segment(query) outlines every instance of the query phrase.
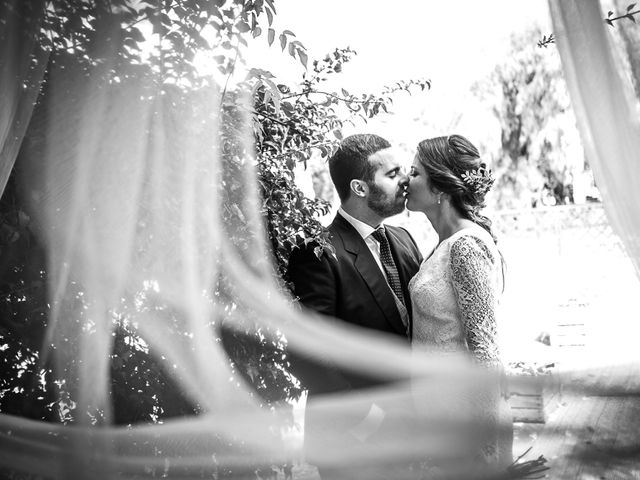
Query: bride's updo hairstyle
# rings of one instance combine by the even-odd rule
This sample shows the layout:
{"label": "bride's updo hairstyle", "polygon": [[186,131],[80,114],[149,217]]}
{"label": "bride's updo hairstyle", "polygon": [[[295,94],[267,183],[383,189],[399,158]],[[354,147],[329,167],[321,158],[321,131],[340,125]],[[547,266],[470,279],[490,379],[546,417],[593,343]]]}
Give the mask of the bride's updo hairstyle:
{"label": "bride's updo hairstyle", "polygon": [[447,137],[438,137],[424,140],[418,144],[417,154],[420,162],[429,176],[432,186],[439,191],[449,195],[453,206],[462,216],[476,223],[488,231],[496,242],[496,238],[491,229],[491,221],[479,212],[485,207],[485,196],[494,181],[485,163],[481,161],[478,150],[471,142],[461,135],[452,135]]}

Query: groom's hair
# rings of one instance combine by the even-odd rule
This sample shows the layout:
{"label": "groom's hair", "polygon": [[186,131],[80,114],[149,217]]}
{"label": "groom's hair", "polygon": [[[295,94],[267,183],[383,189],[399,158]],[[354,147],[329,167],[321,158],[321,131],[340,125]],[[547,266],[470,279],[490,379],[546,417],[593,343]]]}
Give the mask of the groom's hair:
{"label": "groom's hair", "polygon": [[350,193],[350,184],[351,180],[356,179],[370,183],[373,179],[375,172],[375,168],[368,160],[370,156],[380,151],[391,147],[391,144],[385,139],[377,135],[371,134],[356,134],[347,137],[343,140],[336,151],[329,159],[329,168],[331,177],[341,201],[348,200]]}

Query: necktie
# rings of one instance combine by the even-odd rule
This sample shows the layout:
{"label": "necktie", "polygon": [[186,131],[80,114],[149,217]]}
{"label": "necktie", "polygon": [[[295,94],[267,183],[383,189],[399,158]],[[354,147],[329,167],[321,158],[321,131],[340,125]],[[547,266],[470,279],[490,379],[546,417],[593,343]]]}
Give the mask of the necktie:
{"label": "necktie", "polygon": [[405,304],[398,271],[392,256],[389,244],[384,227],[385,226],[379,226],[371,235],[380,243],[380,259],[387,276],[388,282],[393,292],[403,305]]}

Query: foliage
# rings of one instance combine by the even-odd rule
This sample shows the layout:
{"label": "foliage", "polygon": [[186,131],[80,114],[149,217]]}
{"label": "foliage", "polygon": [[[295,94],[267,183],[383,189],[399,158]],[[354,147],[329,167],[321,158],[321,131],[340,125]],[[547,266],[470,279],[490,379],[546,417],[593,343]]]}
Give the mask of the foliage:
{"label": "foliage", "polygon": [[[107,60],[112,76],[117,79],[131,65],[144,65],[166,82],[195,87],[206,79],[198,77],[194,60],[198,51],[207,50],[218,51],[217,67],[221,73],[227,74],[234,70],[235,62],[242,59],[241,47],[247,45],[246,35],[249,31],[255,38],[263,33],[258,23],[265,14],[269,24],[268,35],[270,44],[277,33],[271,26],[276,12],[273,0],[171,0],[160,2],[145,0],[134,2],[127,0],[41,0],[37,2],[22,2],[17,6],[9,0],[5,0],[2,5],[14,16],[38,18],[40,5],[44,10],[38,43],[47,51],[71,53],[77,61],[92,66]],[[306,50],[291,31],[286,30],[279,34],[280,45],[306,64]],[[103,48],[102,52],[96,49],[97,44]]]}
{"label": "foliage", "polygon": [[[272,1],[202,1],[164,2],[160,9],[151,2],[136,2],[134,7],[126,0],[94,1],[78,0],[68,1],[52,1],[28,4],[6,1],[1,4],[9,22],[36,23],[42,14],[42,26],[38,33],[38,46],[49,55],[49,65],[78,68],[91,76],[99,75],[114,89],[128,82],[151,81],[162,97],[183,96],[177,104],[197,104],[195,96],[207,83],[207,79],[199,76],[193,61],[198,49],[218,49],[226,53],[217,57],[218,69],[227,74],[241,55],[239,45],[247,44],[244,35],[253,28],[254,37],[259,33],[257,22],[260,15],[266,15],[271,25],[275,11]],[[23,241],[17,255],[16,248],[2,248],[6,264],[2,285],[6,294],[3,305],[7,310],[0,332],[5,347],[1,359],[3,367],[1,411],[21,414],[22,410],[15,396],[42,398],[42,389],[53,394],[56,380],[51,378],[50,366],[35,372],[42,334],[46,327],[48,314],[45,261],[40,261],[33,275],[29,266],[40,256],[33,256],[33,250],[43,251],[27,220],[19,220]],[[115,417],[119,423],[156,421],[160,418],[197,412],[198,408],[181,397],[163,370],[162,363],[135,331],[135,318],[147,307],[131,308],[131,299],[114,318],[119,328],[115,341],[112,370]],[[256,363],[261,366],[266,378],[276,380],[269,382],[253,378],[256,389],[270,403],[295,395],[295,386],[288,375],[274,365],[282,363],[283,347],[281,342],[267,345],[264,334],[255,342],[248,335],[244,345],[228,340],[231,360],[243,376]],[[9,231],[18,227],[9,220],[22,218],[22,200],[13,194],[14,183],[5,193],[3,228]],[[37,417],[65,421],[74,418],[67,411],[64,416],[56,416],[57,403],[50,402],[35,409]],[[304,49],[288,31],[280,42],[283,46],[290,42],[289,53],[304,60]],[[33,121],[44,114],[49,84],[45,76]],[[24,144],[34,144],[34,130],[29,130]],[[132,398],[136,398],[137,412],[130,408]],[[233,337],[219,330],[223,341]],[[154,392],[141,399],[140,391]],[[216,35],[207,35],[207,28],[212,29]],[[20,379],[24,385],[15,386],[16,379]],[[99,51],[96,46],[109,47]]]}
{"label": "foliage", "polygon": [[551,34],[547,37],[548,36],[543,36],[541,40],[536,45],[540,48],[546,48],[551,44],[555,43],[555,38],[553,34]]}
{"label": "foliage", "polygon": [[[305,72],[301,84],[297,89],[283,84],[275,84],[273,75],[263,70],[251,69],[247,82],[254,92],[255,100],[254,121],[259,175],[264,195],[269,234],[276,256],[276,262],[280,273],[284,275],[287,260],[292,248],[314,241],[319,243],[318,254],[327,246],[327,233],[314,218],[327,213],[329,205],[324,201],[307,199],[295,186],[293,171],[297,161],[306,164],[314,153],[319,153],[321,157],[328,157],[342,137],[341,132],[344,122],[353,122],[357,119],[366,120],[390,109],[395,93],[401,91],[411,92],[415,87],[424,90],[430,86],[428,79],[401,81],[377,94],[353,94],[344,89],[339,93],[325,91],[322,87],[329,76],[339,73],[356,53],[349,48],[336,49],[321,60],[314,60],[310,71]],[[283,206],[287,206],[288,214],[285,218],[281,213]]]}
{"label": "foliage", "polygon": [[582,151],[576,149],[579,144],[573,115],[557,52],[543,52],[536,48],[533,39],[540,37],[540,31],[536,29],[511,37],[511,51],[507,60],[497,66],[487,78],[474,86],[474,92],[489,104],[501,128],[500,147],[493,155],[496,178],[497,207],[505,208],[528,207],[544,204],[563,204],[572,201],[572,178],[583,170],[584,163]]}
{"label": "foliage", "polygon": [[[180,0],[161,2],[114,0],[43,0],[39,2],[1,1],[0,10],[6,14],[6,21],[38,25],[38,44],[50,67],[71,65],[92,76],[99,75],[110,88],[116,89],[130,82],[145,81],[153,86],[152,94],[178,105],[198,105],[197,97],[210,86],[211,78],[199,74],[195,60],[199,51],[212,51],[218,72],[230,76],[242,59],[248,36],[264,36],[270,45],[276,42],[283,52],[307,66],[307,51],[290,30],[276,32],[272,25],[276,10],[272,0]],[[428,80],[402,81],[376,95],[323,91],[322,85],[328,75],[337,74],[356,52],[340,48],[313,64],[298,86],[279,84],[269,71],[253,68],[245,80],[236,86],[225,85],[220,112],[209,112],[220,116],[227,172],[252,158],[237,141],[242,119],[248,116],[255,134],[255,161],[262,193],[262,208],[278,272],[283,273],[289,253],[298,245],[314,241],[326,248],[326,234],[315,217],[328,209],[326,203],[304,197],[294,184],[293,169],[297,162],[305,162],[316,152],[327,158],[339,140],[343,122],[370,118],[389,109],[395,92],[429,87]],[[0,411],[55,421],[73,421],[76,411],[62,380],[53,376],[50,364],[38,366],[38,351],[47,325],[48,315],[45,254],[16,190],[14,174],[2,198],[0,232],[2,271],[0,308],[3,314],[0,329]],[[112,381],[116,423],[155,422],[167,417],[197,413],[200,408],[182,397],[162,365],[161,359],[136,331],[136,317],[155,307],[153,295],[141,286],[112,314],[117,330],[113,348]],[[248,327],[243,333],[224,328],[225,318],[213,318],[210,322],[229,354],[232,369],[249,382],[267,407],[300,395],[299,385],[288,375],[284,340],[275,333]],[[246,192],[237,175],[228,187],[224,214],[230,219],[242,214],[242,195]],[[45,75],[33,120],[46,113],[49,83]],[[177,341],[190,341],[180,326],[179,312],[168,311]],[[232,297],[221,284],[211,286],[218,300],[230,302]],[[253,94],[253,104],[245,111],[239,99],[247,87]],[[250,248],[242,243],[243,231],[228,232],[239,250]],[[30,128],[22,145],[36,145],[41,141]],[[81,301],[81,285],[73,301]]]}
{"label": "foliage", "polygon": [[16,201],[15,181],[10,181],[0,202],[2,217],[0,227],[0,273],[2,280],[0,287],[0,359],[0,400],[1,411],[31,418],[40,418],[45,414],[47,419],[54,419],[59,408],[64,416],[62,401],[56,406],[57,393],[51,378],[51,372],[47,369],[36,370],[48,310],[45,285],[46,279],[44,252],[37,243],[29,228],[30,218]]}

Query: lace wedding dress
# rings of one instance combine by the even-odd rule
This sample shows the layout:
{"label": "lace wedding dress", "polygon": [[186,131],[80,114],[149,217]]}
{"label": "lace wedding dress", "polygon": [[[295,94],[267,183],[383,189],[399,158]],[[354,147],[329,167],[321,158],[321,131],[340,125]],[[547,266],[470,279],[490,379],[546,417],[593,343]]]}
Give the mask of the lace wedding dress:
{"label": "lace wedding dress", "polygon": [[443,241],[423,263],[409,285],[413,306],[413,334],[412,347],[416,356],[425,351],[437,355],[437,359],[448,364],[471,361],[476,364],[498,374],[487,381],[454,381],[447,389],[440,385],[426,398],[421,394],[418,412],[442,418],[460,418],[466,414],[472,423],[479,426],[476,437],[465,432],[457,433],[473,446],[463,454],[461,448],[458,455],[467,456],[470,452],[472,460],[502,465],[511,463],[511,416],[507,405],[501,395],[499,377],[501,366],[497,339],[496,308],[503,285],[502,258],[490,234],[479,226],[462,229]]}

